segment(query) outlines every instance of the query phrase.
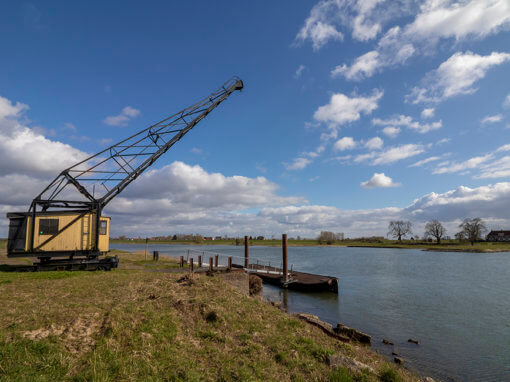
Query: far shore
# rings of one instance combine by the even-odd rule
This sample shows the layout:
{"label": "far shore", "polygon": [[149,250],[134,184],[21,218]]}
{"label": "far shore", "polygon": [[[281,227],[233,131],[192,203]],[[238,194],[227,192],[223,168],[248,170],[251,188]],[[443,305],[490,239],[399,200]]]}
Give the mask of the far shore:
{"label": "far shore", "polygon": [[[384,240],[371,242],[355,240],[344,240],[329,244],[319,244],[317,240],[305,239],[303,240],[288,240],[288,247],[300,247],[304,246],[315,247],[353,247],[405,249],[419,249],[424,251],[441,252],[461,252],[484,253],[510,252],[510,243],[478,242],[473,245],[469,243],[461,243],[454,241],[445,241],[440,244],[435,243],[407,240],[400,242],[392,240]],[[221,245],[244,246],[244,239],[237,243],[235,240],[223,240],[206,240],[199,242],[184,240],[149,240],[148,243],[152,245],[156,244],[173,245]],[[282,243],[281,240],[272,239],[268,240],[249,240],[249,246],[260,246],[281,247]],[[111,239],[110,244],[145,244],[145,239],[123,240]]]}

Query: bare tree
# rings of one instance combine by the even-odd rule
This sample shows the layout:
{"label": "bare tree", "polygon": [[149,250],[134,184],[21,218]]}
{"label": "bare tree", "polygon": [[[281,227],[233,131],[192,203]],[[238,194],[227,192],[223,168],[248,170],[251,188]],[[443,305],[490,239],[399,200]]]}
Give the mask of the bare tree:
{"label": "bare tree", "polygon": [[427,237],[431,236],[435,238],[437,242],[437,244],[440,244],[441,238],[443,238],[444,237],[446,233],[446,229],[444,227],[438,220],[435,219],[430,221],[425,225],[425,233],[424,233]]}
{"label": "bare tree", "polygon": [[388,226],[389,231],[388,234],[389,235],[398,239],[398,241],[401,241],[403,236],[404,237],[409,234],[412,234],[412,223],[409,221],[390,221],[389,225]]}
{"label": "bare tree", "polygon": [[462,229],[461,231],[466,238],[470,241],[473,246],[474,242],[481,239],[482,235],[487,231],[485,224],[481,218],[476,218],[472,219],[466,218],[458,227]]}
{"label": "bare tree", "polygon": [[318,240],[319,244],[323,244],[325,243],[329,245],[335,243],[336,239],[336,235],[332,232],[326,231],[321,231],[321,232],[317,240]]}

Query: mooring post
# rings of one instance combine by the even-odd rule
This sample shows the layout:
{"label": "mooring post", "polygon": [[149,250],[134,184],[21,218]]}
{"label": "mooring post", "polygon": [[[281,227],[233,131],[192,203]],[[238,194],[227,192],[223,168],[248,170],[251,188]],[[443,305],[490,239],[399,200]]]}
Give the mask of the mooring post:
{"label": "mooring post", "polygon": [[282,237],[282,243],[283,269],[283,281],[286,283],[288,280],[288,260],[287,241],[287,234],[283,234]]}
{"label": "mooring post", "polygon": [[149,240],[146,236],[145,243],[145,261],[147,261],[148,244],[148,240]]}
{"label": "mooring post", "polygon": [[190,258],[189,261],[189,265],[190,273],[193,273],[193,269],[194,265],[193,262],[193,258]]}
{"label": "mooring post", "polygon": [[198,268],[202,267],[202,257],[200,254],[198,257]]}
{"label": "mooring post", "polygon": [[214,258],[210,257],[209,262],[209,271],[212,272],[213,272],[213,259]]}
{"label": "mooring post", "polygon": [[245,255],[244,267],[246,270],[249,266],[249,243],[248,236],[244,236],[244,239]]}
{"label": "mooring post", "polygon": [[215,268],[218,268],[218,260],[219,256],[217,255],[215,255]]}
{"label": "mooring post", "polygon": [[228,257],[228,265],[227,269],[230,270],[232,269],[232,257]]}
{"label": "mooring post", "polygon": [[179,262],[180,268],[183,268],[184,262],[184,256],[180,256],[180,258]]}

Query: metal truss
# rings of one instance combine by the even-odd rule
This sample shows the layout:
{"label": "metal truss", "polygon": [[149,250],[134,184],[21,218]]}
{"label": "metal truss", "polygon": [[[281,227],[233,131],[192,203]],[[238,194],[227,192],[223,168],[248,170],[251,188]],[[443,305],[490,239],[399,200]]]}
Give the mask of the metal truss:
{"label": "metal truss", "polygon": [[133,181],[138,177],[162,155],[166,152],[199,122],[204,118],[233,92],[243,88],[243,83],[238,77],[233,77],[210,95],[199,102],[151,126],[64,170],[33,200],[29,211],[35,215],[38,208],[43,211],[55,209],[61,209],[81,211],[98,211],[97,218],[104,207]]}

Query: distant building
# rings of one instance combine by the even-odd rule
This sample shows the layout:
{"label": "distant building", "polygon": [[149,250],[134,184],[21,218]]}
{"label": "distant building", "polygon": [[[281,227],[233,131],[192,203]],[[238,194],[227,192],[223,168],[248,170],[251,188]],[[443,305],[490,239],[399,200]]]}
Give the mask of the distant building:
{"label": "distant building", "polygon": [[210,240],[214,240],[213,237],[204,237],[204,240],[207,240],[205,241]]}
{"label": "distant building", "polygon": [[256,240],[264,240],[265,239],[264,236],[257,236]]}
{"label": "distant building", "polygon": [[508,230],[500,230],[498,231],[492,231],[487,235],[486,239],[487,241],[498,242],[510,242],[510,231]]}
{"label": "distant building", "polygon": [[215,240],[222,240],[222,237],[221,236],[217,236],[216,235]]}

